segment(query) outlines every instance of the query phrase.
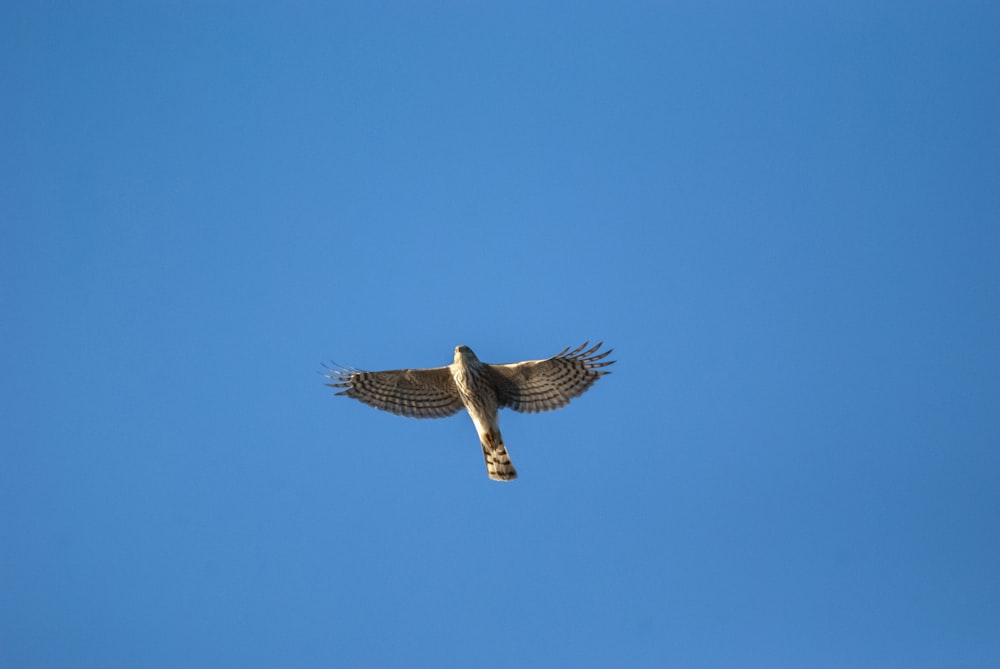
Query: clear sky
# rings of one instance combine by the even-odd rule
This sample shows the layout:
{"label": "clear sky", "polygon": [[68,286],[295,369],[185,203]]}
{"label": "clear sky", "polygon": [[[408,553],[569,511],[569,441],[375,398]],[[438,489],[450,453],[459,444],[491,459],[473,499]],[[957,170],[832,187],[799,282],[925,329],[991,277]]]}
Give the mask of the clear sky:
{"label": "clear sky", "polygon": [[[1000,6],[994,2],[434,2],[6,2],[0,28],[0,663],[12,668],[544,667],[1000,667]],[[560,412],[500,415],[519,481],[490,482],[470,419],[407,420],[331,394],[318,373],[324,361],[376,369],[446,365],[460,343],[491,363],[545,357],[588,339],[614,347],[615,371]]]}

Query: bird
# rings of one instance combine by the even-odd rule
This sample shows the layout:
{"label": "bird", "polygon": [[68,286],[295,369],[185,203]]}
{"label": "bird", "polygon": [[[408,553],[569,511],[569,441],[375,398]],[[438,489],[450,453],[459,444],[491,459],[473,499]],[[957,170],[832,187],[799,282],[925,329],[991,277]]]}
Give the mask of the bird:
{"label": "bird", "polygon": [[613,350],[600,351],[603,341],[588,349],[589,341],[572,350],[569,346],[550,358],[505,364],[489,364],[481,362],[472,349],[464,345],[455,346],[453,363],[443,367],[371,371],[339,366],[327,367],[327,386],[340,389],[336,394],[356,399],[377,409],[408,417],[437,418],[454,415],[464,408],[472,419],[480,440],[489,479],[510,482],[518,477],[499,429],[498,410],[506,407],[522,413],[535,413],[561,408],[590,388],[600,377],[611,372],[604,368],[616,362],[604,360]]}

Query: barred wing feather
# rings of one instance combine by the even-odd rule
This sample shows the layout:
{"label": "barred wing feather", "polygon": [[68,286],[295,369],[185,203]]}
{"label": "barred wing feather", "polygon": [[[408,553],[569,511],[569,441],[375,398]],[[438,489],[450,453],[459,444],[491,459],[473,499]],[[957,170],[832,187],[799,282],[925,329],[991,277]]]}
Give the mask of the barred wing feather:
{"label": "barred wing feather", "polygon": [[448,367],[396,370],[372,372],[345,368],[331,369],[327,376],[333,383],[325,384],[331,387],[344,389],[337,393],[356,399],[378,409],[409,417],[424,418],[433,418],[450,416],[465,408]]}
{"label": "barred wing feather", "polygon": [[589,341],[579,347],[571,351],[568,347],[553,357],[543,360],[528,361],[503,365],[489,365],[499,404],[520,412],[535,413],[557,409],[564,406],[590,388],[601,376],[610,372],[602,369],[615,361],[603,361],[613,349],[598,353],[603,342],[586,350]]}

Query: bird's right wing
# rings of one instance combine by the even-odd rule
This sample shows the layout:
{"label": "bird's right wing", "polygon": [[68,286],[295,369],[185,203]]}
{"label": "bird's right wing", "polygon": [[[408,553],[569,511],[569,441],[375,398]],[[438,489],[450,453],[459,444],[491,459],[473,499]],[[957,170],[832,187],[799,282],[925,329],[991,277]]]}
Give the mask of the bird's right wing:
{"label": "bird's right wing", "polygon": [[489,365],[500,407],[509,407],[518,412],[533,413],[552,410],[565,406],[572,399],[584,393],[598,379],[609,371],[603,369],[615,361],[602,361],[612,350],[597,353],[602,343],[587,349],[588,342],[571,351],[567,348],[551,358],[503,365]]}
{"label": "bird's right wing", "polygon": [[372,372],[347,368],[334,368],[325,376],[334,382],[325,385],[344,389],[337,393],[356,399],[378,409],[409,417],[424,418],[446,417],[454,414],[465,408],[448,367],[396,370]]}

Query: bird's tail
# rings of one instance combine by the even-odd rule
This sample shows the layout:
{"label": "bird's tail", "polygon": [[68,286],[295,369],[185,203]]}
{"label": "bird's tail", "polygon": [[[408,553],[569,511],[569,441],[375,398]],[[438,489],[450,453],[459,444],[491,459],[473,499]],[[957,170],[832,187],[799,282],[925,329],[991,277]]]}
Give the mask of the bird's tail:
{"label": "bird's tail", "polygon": [[481,443],[489,478],[494,480],[509,481],[517,478],[517,473],[511,461],[499,430],[491,430],[482,434]]}

